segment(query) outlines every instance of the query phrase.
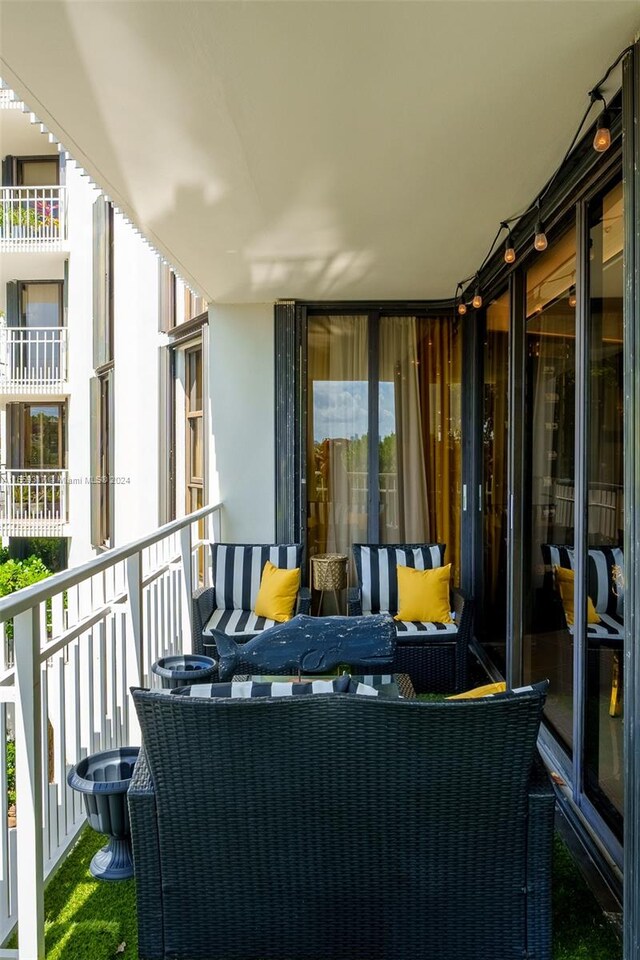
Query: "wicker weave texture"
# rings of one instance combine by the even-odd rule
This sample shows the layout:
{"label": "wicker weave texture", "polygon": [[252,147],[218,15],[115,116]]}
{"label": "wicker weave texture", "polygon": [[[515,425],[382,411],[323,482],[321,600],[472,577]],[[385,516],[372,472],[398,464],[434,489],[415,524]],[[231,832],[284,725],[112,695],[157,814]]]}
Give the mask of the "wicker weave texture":
{"label": "wicker weave texture", "polygon": [[345,589],[347,585],[347,571],[348,557],[344,555],[334,554],[315,555],[311,560],[313,588],[318,591],[332,591]]}
{"label": "wicker weave texture", "polygon": [[156,810],[137,801],[131,807],[136,863],[140,930],[147,932],[162,910],[156,942],[141,939],[140,958],[187,960],[401,960],[436,957],[440,960],[488,960],[529,956],[548,960],[550,917],[546,897],[533,897],[528,890],[533,858],[537,884],[549,858],[551,822],[541,803],[530,802],[528,788],[543,700],[535,694],[501,700],[448,702],[384,701],[339,695],[267,700],[203,701],[138,691],[134,695],[150,770]]}

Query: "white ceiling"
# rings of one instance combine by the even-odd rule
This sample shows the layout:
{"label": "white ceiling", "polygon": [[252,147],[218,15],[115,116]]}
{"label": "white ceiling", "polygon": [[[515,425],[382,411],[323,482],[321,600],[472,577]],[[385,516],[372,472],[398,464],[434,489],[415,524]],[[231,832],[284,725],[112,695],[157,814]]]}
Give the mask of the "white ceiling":
{"label": "white ceiling", "polygon": [[343,299],[430,299],[450,296],[458,279],[477,268],[500,221],[525,205],[537,193],[565,151],[587,102],[585,94],[640,28],[638,0],[472,0],[292,2],[109,0],[4,0],[0,4],[0,72],[96,180],[183,274],[212,301],[268,301],[276,298]]}

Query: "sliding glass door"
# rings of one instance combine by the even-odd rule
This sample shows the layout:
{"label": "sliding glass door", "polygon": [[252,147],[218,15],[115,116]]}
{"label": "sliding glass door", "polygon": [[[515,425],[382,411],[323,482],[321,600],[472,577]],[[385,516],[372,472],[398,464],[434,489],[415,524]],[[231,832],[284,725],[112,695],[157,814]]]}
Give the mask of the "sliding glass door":
{"label": "sliding glass door", "polygon": [[587,469],[587,535],[588,543],[587,576],[588,591],[600,622],[587,626],[584,755],[584,787],[586,795],[612,830],[621,840],[623,803],[623,713],[622,686],[625,572],[623,549],[624,508],[623,491],[624,461],[623,434],[624,395],[623,386],[623,245],[622,184],[618,182],[593,199],[587,206],[588,248],[588,293],[586,305],[588,332],[588,403],[586,413]]}
{"label": "sliding glass door", "polygon": [[446,560],[452,562],[456,581],[459,573],[461,445],[461,337],[451,318],[375,314],[309,315],[307,326],[307,529],[308,555],[334,551],[350,555],[353,542],[405,543],[438,541],[447,545]]}
{"label": "sliding glass door", "polygon": [[334,551],[351,556],[351,543],[368,540],[369,358],[369,328],[367,315],[337,316],[326,315],[310,317],[308,323],[307,364],[307,557]]}

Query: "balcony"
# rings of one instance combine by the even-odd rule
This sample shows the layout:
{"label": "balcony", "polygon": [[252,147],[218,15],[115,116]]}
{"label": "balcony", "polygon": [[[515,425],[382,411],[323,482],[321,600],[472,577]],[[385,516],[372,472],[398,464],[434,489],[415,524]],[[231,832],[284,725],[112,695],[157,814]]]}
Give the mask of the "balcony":
{"label": "balcony", "polygon": [[47,395],[64,393],[67,379],[67,329],[63,327],[31,327],[27,328],[9,327],[0,327],[0,394],[16,396],[26,394]]}
{"label": "balcony", "polygon": [[0,476],[0,536],[61,536],[68,521],[68,470],[34,469],[5,469]]}
{"label": "balcony", "polygon": [[55,575],[0,602],[0,740],[16,736],[16,826],[7,825],[8,794],[5,752],[0,753],[0,944],[19,921],[20,951],[0,950],[0,955],[31,959],[44,956],[43,892],[45,881],[67,854],[86,818],[81,798],[67,786],[66,775],[72,765],[87,754],[125,744],[139,744],[139,730],[128,692],[131,686],[151,686],[151,666],[157,658],[191,648],[191,595],[197,584],[210,584],[209,551],[204,541],[218,539],[220,506],[206,507],[184,519],[173,522],[133,544],[107,552],[83,566]]}
{"label": "balcony", "polygon": [[0,251],[9,252],[17,252],[58,249],[66,238],[66,195],[65,188],[61,186],[29,186],[27,187],[4,187],[0,189]]}

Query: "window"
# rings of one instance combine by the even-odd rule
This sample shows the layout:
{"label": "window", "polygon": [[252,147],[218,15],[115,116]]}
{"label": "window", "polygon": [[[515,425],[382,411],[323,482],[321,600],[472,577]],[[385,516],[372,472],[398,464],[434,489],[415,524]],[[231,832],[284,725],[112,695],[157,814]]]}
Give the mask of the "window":
{"label": "window", "polygon": [[92,379],[90,383],[91,425],[91,532],[92,544],[97,547],[109,547],[113,545],[113,507],[112,496],[113,486],[111,482],[113,474],[113,437],[112,433],[113,413],[112,370]]}
{"label": "window", "polygon": [[59,281],[36,281],[21,283],[20,312],[20,326],[27,328],[40,327],[58,327],[62,325],[63,311],[63,284]]}
{"label": "window", "polygon": [[93,209],[93,351],[94,367],[97,369],[113,360],[114,356],[113,317],[113,206],[101,197],[95,201]]}
{"label": "window", "polygon": [[167,332],[174,328],[176,324],[176,279],[175,274],[167,264],[161,264],[159,272],[159,330],[162,332]]}
{"label": "window", "polygon": [[59,166],[58,159],[54,157],[17,157],[16,162],[16,185],[21,186],[49,186],[59,184]]}
{"label": "window", "polygon": [[15,469],[33,468],[35,470],[64,469],[66,457],[66,407],[64,403],[43,404],[8,404],[8,435],[10,439],[9,459],[11,467]]}
{"label": "window", "polygon": [[204,504],[204,450],[202,372],[202,344],[185,351],[185,431],[186,441],[185,462],[186,512],[189,513],[201,508]]}

